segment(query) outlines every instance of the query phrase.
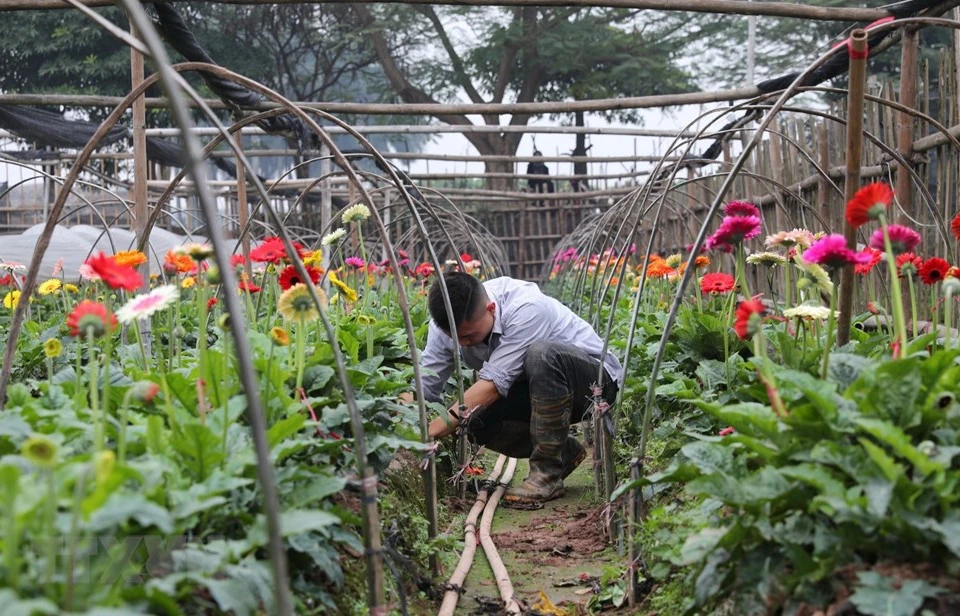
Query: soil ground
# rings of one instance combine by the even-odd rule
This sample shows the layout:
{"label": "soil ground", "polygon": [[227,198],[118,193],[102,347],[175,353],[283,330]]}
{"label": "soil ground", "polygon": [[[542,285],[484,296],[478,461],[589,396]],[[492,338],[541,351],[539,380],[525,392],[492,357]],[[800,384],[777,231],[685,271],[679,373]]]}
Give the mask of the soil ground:
{"label": "soil ground", "polygon": [[[561,604],[585,606],[591,595],[591,579],[599,578],[605,567],[622,563],[615,549],[608,544],[603,521],[603,501],[594,494],[591,456],[588,452],[587,458],[565,482],[566,493],[562,498],[546,503],[542,509],[524,510],[506,508],[501,504],[494,517],[492,532],[494,541],[509,573],[518,598],[528,607],[535,605],[542,591],[554,604],[564,608]],[[491,613],[482,607],[490,600],[499,601],[498,590],[482,549],[478,549],[477,555],[465,583],[465,593],[458,605],[457,614]],[[520,459],[511,485],[518,485],[528,473],[528,462]],[[485,468],[492,468],[496,456],[490,452],[485,458]],[[459,515],[452,528],[460,533],[465,515]]]}

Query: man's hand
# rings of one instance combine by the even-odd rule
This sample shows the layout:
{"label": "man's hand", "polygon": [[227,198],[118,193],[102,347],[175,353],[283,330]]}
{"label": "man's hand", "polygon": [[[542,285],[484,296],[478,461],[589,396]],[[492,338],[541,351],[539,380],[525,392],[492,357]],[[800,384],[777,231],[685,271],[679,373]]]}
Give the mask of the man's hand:
{"label": "man's hand", "polygon": [[[499,400],[500,395],[492,381],[481,379],[464,392],[464,406],[470,410],[487,407]],[[442,417],[434,419],[429,425],[429,434],[431,438],[438,439],[448,435],[454,433],[460,424],[460,420],[456,417],[458,408],[456,404],[447,410],[449,420]]]}

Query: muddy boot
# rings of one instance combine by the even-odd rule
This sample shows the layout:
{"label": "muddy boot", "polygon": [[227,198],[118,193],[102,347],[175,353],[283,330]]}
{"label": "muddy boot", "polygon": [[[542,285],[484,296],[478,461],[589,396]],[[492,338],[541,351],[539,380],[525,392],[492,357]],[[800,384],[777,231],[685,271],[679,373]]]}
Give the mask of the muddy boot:
{"label": "muddy boot", "polygon": [[586,457],[586,451],[576,438],[568,435],[563,458],[564,462],[562,477],[565,480],[583,462]]}
{"label": "muddy boot", "polygon": [[[520,486],[508,489],[504,497],[506,501],[517,503],[540,503],[561,497],[564,493],[563,479],[566,468],[564,456],[566,451],[573,400],[573,395],[553,400],[532,400],[531,435],[533,449],[530,459],[530,473]],[[571,465],[576,458],[570,458]]]}

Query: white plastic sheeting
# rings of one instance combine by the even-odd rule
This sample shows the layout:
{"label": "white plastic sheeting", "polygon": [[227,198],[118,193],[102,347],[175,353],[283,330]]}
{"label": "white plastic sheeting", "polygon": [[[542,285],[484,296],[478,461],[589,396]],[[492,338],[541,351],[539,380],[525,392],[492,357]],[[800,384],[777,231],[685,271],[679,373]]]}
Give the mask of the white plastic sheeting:
{"label": "white plastic sheeting", "polygon": [[[63,276],[67,281],[79,279],[79,267],[90,255],[100,251],[110,254],[135,248],[135,235],[132,231],[118,228],[110,230],[109,234],[102,228],[85,225],[79,225],[68,228],[58,225],[55,229],[48,249],[41,262],[40,279],[51,276],[58,260],[63,259]],[[37,224],[18,235],[0,235],[0,261],[29,264],[44,225]],[[158,271],[168,250],[187,242],[204,242],[207,238],[196,235],[189,237],[172,233],[164,229],[154,228],[151,233],[147,254],[151,261],[151,271]]]}

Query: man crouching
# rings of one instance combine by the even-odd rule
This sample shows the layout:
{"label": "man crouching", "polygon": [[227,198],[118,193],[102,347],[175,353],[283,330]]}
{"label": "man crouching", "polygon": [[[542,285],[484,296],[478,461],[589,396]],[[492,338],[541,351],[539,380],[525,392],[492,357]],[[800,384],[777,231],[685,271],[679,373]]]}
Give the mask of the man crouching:
{"label": "man crouching", "polygon": [[454,433],[463,420],[470,441],[511,457],[529,458],[530,473],[520,486],[506,490],[506,501],[537,504],[563,496],[563,482],[587,456],[583,446],[569,434],[570,424],[580,422],[590,405],[593,386],[599,383],[606,403],[613,404],[624,373],[619,361],[609,352],[602,356],[603,342],[591,326],[558,301],[543,294],[536,284],[505,277],[483,282],[461,271],[444,274],[454,320],[451,328],[439,281],[433,283],[428,297],[431,319],[426,347],[420,358],[425,400],[441,403],[445,386],[454,369],[452,329],[461,347],[461,363],[478,371],[476,383],[464,392],[464,404],[469,416],[461,417],[455,404],[445,416],[432,420],[428,432],[434,440]]}

